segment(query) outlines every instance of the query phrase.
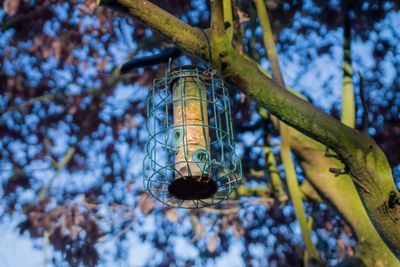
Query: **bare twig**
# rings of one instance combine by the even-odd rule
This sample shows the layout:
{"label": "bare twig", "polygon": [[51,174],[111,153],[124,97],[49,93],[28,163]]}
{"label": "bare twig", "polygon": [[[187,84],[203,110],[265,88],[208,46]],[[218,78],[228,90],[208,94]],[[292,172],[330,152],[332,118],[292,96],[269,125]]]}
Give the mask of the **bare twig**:
{"label": "bare twig", "polygon": [[326,146],[326,148],[324,156],[328,158],[334,158],[340,160],[340,158],[337,154],[333,153],[330,152],[328,146]]}
{"label": "bare twig", "polygon": [[329,172],[333,173],[335,176],[336,177],[341,175],[348,174],[347,170],[346,169],[330,168],[329,167]]}
{"label": "bare twig", "polygon": [[50,1],[49,3],[35,9],[27,13],[25,13],[19,14],[3,22],[0,26],[0,31],[4,31],[10,28],[12,28],[16,26],[21,23],[24,23],[28,22],[33,19],[42,15],[42,13],[49,9],[49,8],[55,1]]}
{"label": "bare twig", "polygon": [[359,87],[360,89],[360,96],[362,104],[364,109],[363,114],[362,131],[366,133],[368,133],[369,119],[368,117],[369,111],[365,96],[364,88],[363,84],[364,80],[364,78],[359,70],[358,72],[360,83]]}

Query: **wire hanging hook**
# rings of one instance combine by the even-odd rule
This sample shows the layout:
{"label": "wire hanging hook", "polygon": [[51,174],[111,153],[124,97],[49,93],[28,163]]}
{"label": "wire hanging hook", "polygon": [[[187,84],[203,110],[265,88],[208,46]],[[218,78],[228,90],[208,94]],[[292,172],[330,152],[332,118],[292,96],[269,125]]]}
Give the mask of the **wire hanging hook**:
{"label": "wire hanging hook", "polygon": [[206,38],[208,46],[208,55],[209,53],[208,57],[207,68],[209,71],[212,69],[212,65],[211,65],[212,60],[211,45],[210,40],[207,34],[206,33],[203,29],[200,29],[202,33],[203,33]]}
{"label": "wire hanging hook", "polygon": [[172,57],[169,57],[168,64],[168,72],[172,71],[171,70]]}

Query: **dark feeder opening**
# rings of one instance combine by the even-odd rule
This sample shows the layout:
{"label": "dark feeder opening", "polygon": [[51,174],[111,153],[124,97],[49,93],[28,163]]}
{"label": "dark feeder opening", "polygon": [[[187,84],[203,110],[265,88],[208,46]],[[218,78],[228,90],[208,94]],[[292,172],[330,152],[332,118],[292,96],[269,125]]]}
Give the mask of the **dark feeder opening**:
{"label": "dark feeder opening", "polygon": [[211,198],[217,191],[218,189],[217,183],[214,180],[210,179],[208,175],[204,175],[200,177],[187,176],[174,179],[171,183],[168,188],[169,193],[175,197],[179,199],[186,200],[195,200]]}
{"label": "dark feeder opening", "polygon": [[169,86],[173,95],[173,114],[175,127],[173,137],[175,153],[175,168],[177,171],[174,179],[168,187],[168,192],[177,199],[186,200],[198,200],[211,198],[218,190],[217,183],[211,179],[208,173],[210,161],[210,154],[209,149],[210,139],[208,125],[206,85],[193,66],[187,66],[171,70],[171,73],[178,73],[177,78],[170,81]]}

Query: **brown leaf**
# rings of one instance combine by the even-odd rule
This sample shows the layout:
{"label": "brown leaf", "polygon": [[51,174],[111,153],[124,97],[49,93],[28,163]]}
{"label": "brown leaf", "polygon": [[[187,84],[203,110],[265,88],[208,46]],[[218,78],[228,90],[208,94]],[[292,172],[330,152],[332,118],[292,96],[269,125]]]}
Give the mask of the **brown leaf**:
{"label": "brown leaf", "polygon": [[52,42],[52,47],[54,55],[54,58],[59,60],[61,56],[62,43],[61,40],[58,39]]}
{"label": "brown leaf", "polygon": [[132,188],[134,184],[133,181],[128,181],[125,185],[125,190],[126,188],[127,192],[132,192],[133,188]]}
{"label": "brown leaf", "polygon": [[207,245],[207,249],[210,253],[214,253],[216,250],[217,249],[218,237],[217,233],[214,233],[213,237],[210,239]]}
{"label": "brown leaf", "polygon": [[148,193],[141,193],[139,196],[139,201],[138,206],[142,213],[146,214],[150,213],[153,208],[154,208],[154,204],[152,200],[147,194]]}
{"label": "brown leaf", "polygon": [[42,52],[42,56],[44,59],[48,59],[50,54],[50,50],[47,46],[43,48]]}
{"label": "brown leaf", "polygon": [[277,8],[279,4],[279,1],[274,0],[270,0],[266,2],[266,4],[268,8],[268,10],[272,10]]}
{"label": "brown leaf", "polygon": [[275,200],[275,199],[270,197],[264,196],[261,199],[261,204],[265,205],[266,207],[270,207],[274,204]]}
{"label": "brown leaf", "polygon": [[106,67],[108,62],[106,60],[102,60],[96,64],[96,68],[100,69],[101,70],[102,70]]}
{"label": "brown leaf", "polygon": [[20,3],[20,0],[6,0],[3,4],[3,9],[7,15],[13,16],[14,15],[18,12]]}
{"label": "brown leaf", "polygon": [[67,219],[65,214],[62,214],[60,220],[60,233],[63,234],[64,234],[64,233],[67,228]]}
{"label": "brown leaf", "polygon": [[228,219],[227,216],[224,216],[221,220],[221,225],[220,223],[221,231],[221,232],[225,232],[228,229],[229,225]]}
{"label": "brown leaf", "polygon": [[173,223],[176,223],[178,221],[178,217],[177,210],[175,209],[168,209],[167,211],[166,209],[165,215],[168,220]]}
{"label": "brown leaf", "polygon": [[86,3],[81,5],[80,4],[78,8],[82,13],[91,14],[94,12],[97,7],[97,5],[94,1],[90,3]]}
{"label": "brown leaf", "polygon": [[72,225],[70,229],[71,233],[70,231],[70,237],[72,241],[73,241],[77,240],[79,232],[79,228],[75,225]]}
{"label": "brown leaf", "polygon": [[193,230],[199,238],[203,238],[205,234],[204,233],[202,225],[198,218],[196,216],[192,215],[191,218],[192,223],[193,227]]}
{"label": "brown leaf", "polygon": [[233,223],[233,232],[235,236],[235,237],[239,238],[245,234],[245,231],[242,224],[239,220],[235,220]]}
{"label": "brown leaf", "polygon": [[73,115],[78,111],[78,107],[76,106],[72,106],[68,111],[69,114]]}
{"label": "brown leaf", "polygon": [[355,252],[353,248],[350,246],[346,246],[346,255],[349,256],[354,256]]}
{"label": "brown leaf", "polygon": [[238,8],[236,10],[239,22],[239,24],[246,23],[244,22],[249,22],[250,20],[249,15],[245,12],[244,12]]}
{"label": "brown leaf", "polygon": [[338,239],[337,241],[337,245],[342,252],[346,251],[346,247],[345,243],[343,239]]}

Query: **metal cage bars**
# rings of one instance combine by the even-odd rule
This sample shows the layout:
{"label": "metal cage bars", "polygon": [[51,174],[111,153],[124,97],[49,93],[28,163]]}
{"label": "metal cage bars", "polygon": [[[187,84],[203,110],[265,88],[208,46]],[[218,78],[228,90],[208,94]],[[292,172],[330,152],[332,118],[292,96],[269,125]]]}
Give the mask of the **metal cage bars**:
{"label": "metal cage bars", "polygon": [[190,66],[183,66],[170,71],[161,79],[155,80],[147,98],[147,115],[146,125],[149,135],[149,139],[146,148],[147,155],[144,162],[146,173],[144,180],[144,186],[154,198],[169,206],[187,208],[198,208],[216,204],[226,199],[239,184],[241,177],[241,170],[240,159],[235,153],[235,146],[231,116],[230,99],[224,86],[222,79],[215,77],[215,72]]}

